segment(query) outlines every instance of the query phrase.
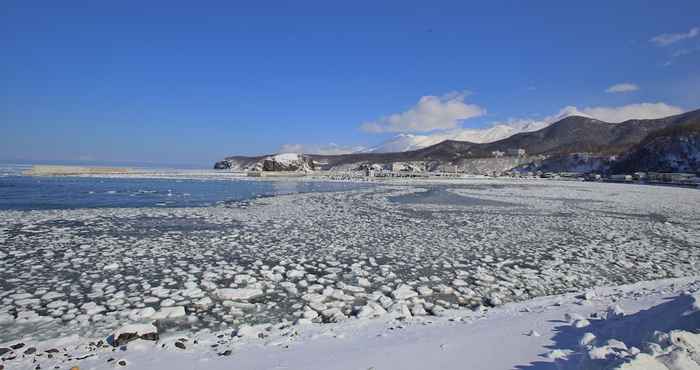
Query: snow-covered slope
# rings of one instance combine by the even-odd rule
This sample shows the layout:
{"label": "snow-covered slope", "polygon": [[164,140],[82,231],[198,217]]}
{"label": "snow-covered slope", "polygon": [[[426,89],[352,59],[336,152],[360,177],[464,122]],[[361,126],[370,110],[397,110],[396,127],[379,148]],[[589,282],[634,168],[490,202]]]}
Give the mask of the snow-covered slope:
{"label": "snow-covered slope", "polygon": [[647,171],[668,172],[681,172],[700,173],[700,119],[689,124],[672,127],[652,133],[628,153],[614,169],[619,172]]}

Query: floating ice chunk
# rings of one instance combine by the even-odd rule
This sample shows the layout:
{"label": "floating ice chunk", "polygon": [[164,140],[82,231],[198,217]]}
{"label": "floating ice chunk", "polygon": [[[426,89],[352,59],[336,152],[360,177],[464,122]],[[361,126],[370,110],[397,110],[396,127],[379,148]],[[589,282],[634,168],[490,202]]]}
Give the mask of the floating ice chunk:
{"label": "floating ice chunk", "polygon": [[434,288],[438,293],[447,295],[448,294],[453,294],[455,289],[444,284],[439,284]]}
{"label": "floating ice chunk", "polygon": [[166,288],[162,287],[156,287],[151,289],[151,293],[155,296],[161,298],[165,298],[169,296],[170,294],[170,290]]}
{"label": "floating ice chunk", "polygon": [[105,311],[106,309],[102,306],[98,305],[94,302],[89,302],[82,305],[81,304],[81,308],[86,315],[91,316],[92,316]]}
{"label": "floating ice chunk", "polygon": [[631,361],[623,364],[617,369],[621,370],[668,370],[669,368],[654,357],[648,354],[640,353],[634,357]]}
{"label": "floating ice chunk", "polygon": [[194,306],[201,309],[206,309],[212,305],[213,303],[212,299],[208,297],[204,297],[194,302]]}
{"label": "floating ice chunk", "polygon": [[579,345],[584,346],[585,346],[592,343],[595,339],[596,337],[593,333],[589,332],[586,332],[581,338],[579,341]]}
{"label": "floating ice chunk", "polygon": [[230,288],[223,288],[221,289],[217,289],[215,293],[218,298],[222,300],[233,300],[231,301],[240,300],[248,300],[257,297],[261,296],[265,293],[260,289],[254,288],[236,288],[238,289]]}
{"label": "floating ice chunk", "polygon": [[309,320],[312,320],[318,317],[319,316],[318,312],[315,311],[311,309],[308,309],[303,312],[302,317]]}
{"label": "floating ice chunk", "polygon": [[144,319],[149,318],[155,314],[156,312],[155,308],[150,307],[146,307],[142,309],[135,309],[130,312],[128,316],[131,321],[139,321]]}
{"label": "floating ice chunk", "polygon": [[357,279],[357,283],[360,287],[367,288],[371,286],[371,282],[367,279],[361,277]]}
{"label": "floating ice chunk", "polygon": [[108,271],[113,271],[119,269],[120,265],[117,263],[112,263],[103,267],[103,270]]}
{"label": "floating ice chunk", "polygon": [[33,311],[18,311],[16,321],[18,323],[33,323],[54,320],[50,317],[40,316],[37,312]]}
{"label": "floating ice chunk", "polygon": [[424,305],[420,303],[416,303],[418,304],[414,304],[411,308],[410,311],[413,316],[422,316],[427,315],[427,311],[425,309]]}
{"label": "floating ice chunk", "polygon": [[413,316],[407,304],[404,302],[399,301],[394,304],[389,308],[389,312],[395,315],[400,318],[410,319]]}
{"label": "floating ice chunk", "polygon": [[185,297],[194,298],[199,298],[204,297],[204,292],[200,289],[195,286],[195,287],[182,291],[182,295]]}
{"label": "floating ice chunk", "polygon": [[285,281],[286,282],[281,282],[280,285],[288,294],[294,295],[298,294],[298,289],[297,289],[295,284],[294,283]]}
{"label": "floating ice chunk", "polygon": [[461,287],[469,285],[468,284],[468,283],[461,279],[454,279],[452,283],[453,286]]}
{"label": "floating ice chunk", "polygon": [[382,306],[375,302],[370,301],[366,305],[361,307],[355,315],[359,318],[374,317],[381,316],[387,313],[385,309]]}
{"label": "floating ice chunk", "polygon": [[378,301],[379,301],[383,308],[387,309],[393,304],[393,300],[390,298],[386,296],[381,296]]}
{"label": "floating ice chunk", "polygon": [[33,297],[33,295],[29,293],[18,293],[8,296],[14,300],[18,300],[27,299]]}
{"label": "floating ice chunk", "polygon": [[213,290],[217,288],[217,286],[216,284],[212,282],[207,280],[203,280],[200,285],[203,288],[206,290]]}
{"label": "floating ice chunk", "polygon": [[337,284],[338,288],[344,290],[355,293],[364,292],[366,291],[363,287],[355,286],[347,284],[341,282]]}
{"label": "floating ice chunk", "polygon": [[256,280],[255,278],[248,274],[239,274],[234,277],[234,283],[238,285],[245,283],[246,284],[255,282]]}
{"label": "floating ice chunk", "polygon": [[547,358],[552,359],[559,359],[566,358],[571,352],[570,350],[564,349],[556,349],[549,351],[546,355]]}
{"label": "floating ice chunk", "polygon": [[26,299],[17,300],[13,303],[18,306],[28,306],[39,305],[40,303],[40,299],[36,298],[28,298]]}
{"label": "floating ice chunk", "polygon": [[287,271],[286,276],[289,279],[299,279],[305,276],[306,272],[301,270],[289,270],[291,271]]}
{"label": "floating ice chunk", "polygon": [[45,294],[41,297],[41,299],[47,301],[51,300],[65,296],[65,294],[61,292],[56,292],[52,291]]}
{"label": "floating ice chunk", "polygon": [[313,294],[306,294],[302,295],[302,299],[308,302],[316,303],[320,303],[326,300],[327,296],[321,294],[317,294],[311,293]]}
{"label": "floating ice chunk", "polygon": [[53,301],[47,304],[46,307],[50,309],[55,309],[60,307],[64,307],[69,305],[69,303],[70,302],[58,300],[60,301]]}
{"label": "floating ice chunk", "polygon": [[410,286],[406,285],[401,285],[391,293],[393,298],[397,300],[404,300],[418,296],[418,293],[411,288]]}
{"label": "floating ice chunk", "polygon": [[182,306],[176,306],[174,307],[163,307],[158,311],[154,314],[148,317],[153,320],[172,319],[186,316],[185,308]]}
{"label": "floating ice chunk", "polygon": [[343,321],[348,317],[338,308],[334,308],[336,307],[322,311],[321,314],[323,317],[325,322],[335,323]]}
{"label": "floating ice chunk", "polygon": [[420,296],[429,296],[433,294],[433,290],[430,288],[426,286],[419,286],[417,289],[418,292]]}
{"label": "floating ice chunk", "polygon": [[14,316],[8,313],[0,313],[0,324],[13,322],[14,320]]}
{"label": "floating ice chunk", "polygon": [[693,333],[688,331],[680,330],[674,330],[669,333],[669,339],[672,344],[689,352],[692,353],[700,354],[700,334]]}

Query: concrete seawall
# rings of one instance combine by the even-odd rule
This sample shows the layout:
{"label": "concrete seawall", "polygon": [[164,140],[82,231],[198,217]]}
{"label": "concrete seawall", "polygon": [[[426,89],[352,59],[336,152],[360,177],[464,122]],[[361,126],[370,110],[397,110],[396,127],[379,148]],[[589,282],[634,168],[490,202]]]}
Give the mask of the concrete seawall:
{"label": "concrete seawall", "polygon": [[127,174],[131,171],[127,168],[105,167],[94,167],[72,166],[41,165],[40,165],[34,165],[31,169],[24,172],[23,175],[34,176],[60,176],[83,175],[121,174]]}

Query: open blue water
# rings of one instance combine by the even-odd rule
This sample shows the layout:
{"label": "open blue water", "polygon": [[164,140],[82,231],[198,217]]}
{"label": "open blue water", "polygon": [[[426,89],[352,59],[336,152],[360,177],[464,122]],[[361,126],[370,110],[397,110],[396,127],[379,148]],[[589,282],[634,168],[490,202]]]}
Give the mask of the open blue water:
{"label": "open blue water", "polygon": [[261,197],[297,193],[350,190],[368,186],[363,184],[335,182],[277,181],[214,180],[103,178],[81,177],[32,177],[19,175],[21,169],[3,167],[0,171],[0,209],[21,210],[125,207],[179,207],[208,206],[223,202],[238,201]]}

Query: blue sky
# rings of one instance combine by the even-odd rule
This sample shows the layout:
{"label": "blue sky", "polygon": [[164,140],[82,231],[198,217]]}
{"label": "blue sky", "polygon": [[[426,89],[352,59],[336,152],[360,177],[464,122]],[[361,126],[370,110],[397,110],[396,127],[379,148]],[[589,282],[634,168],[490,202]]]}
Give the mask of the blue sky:
{"label": "blue sky", "polygon": [[[269,154],[290,143],[313,149],[333,143],[340,147],[371,146],[401,132],[422,133],[449,128],[480,128],[499,122],[544,119],[571,105],[582,111],[616,115],[618,109],[633,115],[640,103],[663,103],[646,107],[644,112],[700,109],[700,2],[696,1],[608,1],[566,2],[556,1],[422,2],[305,2],[178,1],[50,2],[4,1],[0,19],[0,160],[69,160],[128,161],[208,164],[228,154]],[[421,97],[434,97],[435,108],[419,114]],[[611,86],[626,83],[619,89],[627,92],[606,92]],[[383,117],[398,114],[392,127]],[[368,130],[368,123],[382,129]]]}

